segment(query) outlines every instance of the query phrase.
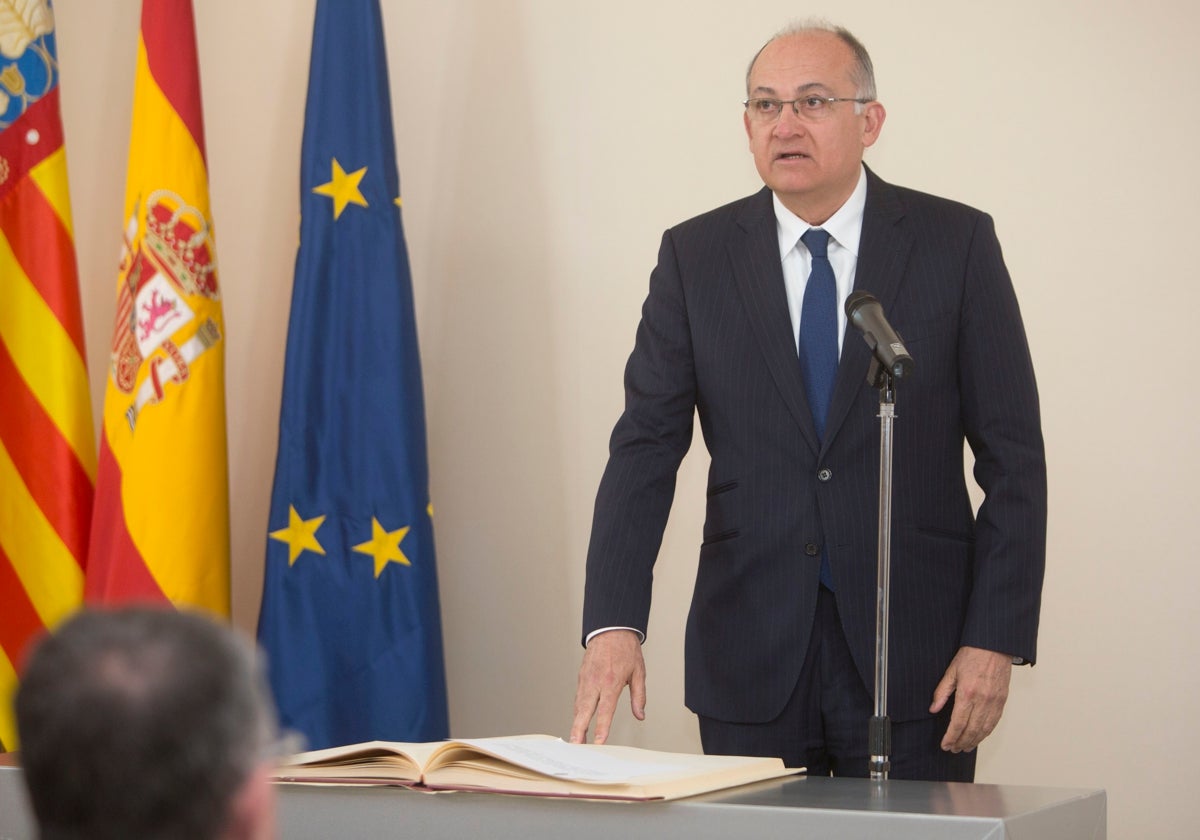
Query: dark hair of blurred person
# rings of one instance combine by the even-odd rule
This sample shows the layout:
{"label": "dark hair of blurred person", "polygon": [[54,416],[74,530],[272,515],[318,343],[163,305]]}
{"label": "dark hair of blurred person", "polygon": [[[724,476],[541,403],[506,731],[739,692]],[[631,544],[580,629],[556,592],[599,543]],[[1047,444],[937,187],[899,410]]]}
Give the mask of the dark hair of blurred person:
{"label": "dark hair of blurred person", "polygon": [[24,669],[15,702],[21,763],[42,840],[68,840],[261,838],[274,836],[274,795],[265,758],[276,733],[275,712],[249,643],[204,615],[167,609],[139,607],[112,611],[83,611],[69,620],[35,646]]}

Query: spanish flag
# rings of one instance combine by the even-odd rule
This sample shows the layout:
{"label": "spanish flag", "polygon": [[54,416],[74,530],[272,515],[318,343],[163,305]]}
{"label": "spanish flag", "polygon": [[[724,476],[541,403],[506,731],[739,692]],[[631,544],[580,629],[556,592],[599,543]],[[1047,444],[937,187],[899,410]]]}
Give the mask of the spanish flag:
{"label": "spanish flag", "polygon": [[224,380],[225,337],[207,185],[206,159],[192,0],[144,0],[142,6],[115,322],[107,380],[85,596],[88,603],[164,602],[201,608],[225,617],[229,612],[229,512]]}
{"label": "spanish flag", "polygon": [[45,1],[15,6],[0,23],[0,742],[11,748],[16,745],[11,700],[26,647],[33,638],[77,608],[82,598],[96,458],[60,113],[54,19]]}

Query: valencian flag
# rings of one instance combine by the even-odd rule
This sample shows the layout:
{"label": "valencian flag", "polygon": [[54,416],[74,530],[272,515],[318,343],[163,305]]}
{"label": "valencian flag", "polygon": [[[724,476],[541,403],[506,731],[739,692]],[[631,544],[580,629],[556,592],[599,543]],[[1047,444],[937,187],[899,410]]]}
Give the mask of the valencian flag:
{"label": "valencian flag", "polygon": [[10,699],[27,643],[81,604],[95,470],[95,449],[60,112],[54,21],[48,1],[18,4],[0,14],[0,743],[16,746]]}
{"label": "valencian flag", "polygon": [[407,253],[403,235],[385,49],[377,0],[317,0],[300,174],[301,226],[288,333],[276,471],[268,530],[264,592],[258,632],[283,724],[304,734],[313,748],[370,740],[428,741],[448,737],[448,724],[418,347]]}
{"label": "valencian flag", "polygon": [[224,378],[224,329],[209,204],[199,76],[191,0],[144,0],[141,13],[115,322],[106,388],[85,599],[95,603],[164,602],[201,608],[222,616],[229,613],[229,520]]}

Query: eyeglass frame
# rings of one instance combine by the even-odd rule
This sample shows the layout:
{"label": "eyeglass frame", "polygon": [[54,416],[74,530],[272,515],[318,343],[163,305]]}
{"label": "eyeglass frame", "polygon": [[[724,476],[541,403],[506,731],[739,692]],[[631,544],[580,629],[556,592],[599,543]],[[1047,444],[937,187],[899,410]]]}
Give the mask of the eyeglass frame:
{"label": "eyeglass frame", "polygon": [[798,118],[807,119],[806,115],[802,114],[798,103],[810,100],[817,100],[830,105],[840,102],[851,102],[861,105],[868,104],[876,100],[868,98],[844,97],[826,97],[814,95],[809,95],[791,100],[783,100],[772,97],[757,97],[749,98],[741,103],[753,119],[757,118],[755,113],[749,111],[750,104],[754,102],[773,102],[779,106],[779,110],[774,119],[762,121],[766,124],[777,122],[781,119],[784,111],[782,106],[791,104],[794,115]]}

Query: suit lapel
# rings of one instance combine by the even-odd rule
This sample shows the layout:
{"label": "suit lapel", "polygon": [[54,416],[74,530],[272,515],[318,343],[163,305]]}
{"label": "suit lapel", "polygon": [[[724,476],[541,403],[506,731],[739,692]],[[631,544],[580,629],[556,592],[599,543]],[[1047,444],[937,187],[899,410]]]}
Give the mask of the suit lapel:
{"label": "suit lapel", "polygon": [[[904,213],[899,197],[894,188],[880,179],[867,168],[868,187],[854,288],[872,293],[880,302],[885,312],[891,312],[899,290],[912,245],[912,237],[901,223]],[[852,324],[847,324],[834,392],[826,425],[825,450],[834,438],[866,380],[872,354],[859,331]]]}
{"label": "suit lapel", "polygon": [[729,254],[737,289],[771,374],[788,408],[814,452],[819,450],[817,435],[805,394],[788,308],[780,258],[776,223],[770,191],[765,188],[750,200],[737,220],[739,231],[730,239]]}

